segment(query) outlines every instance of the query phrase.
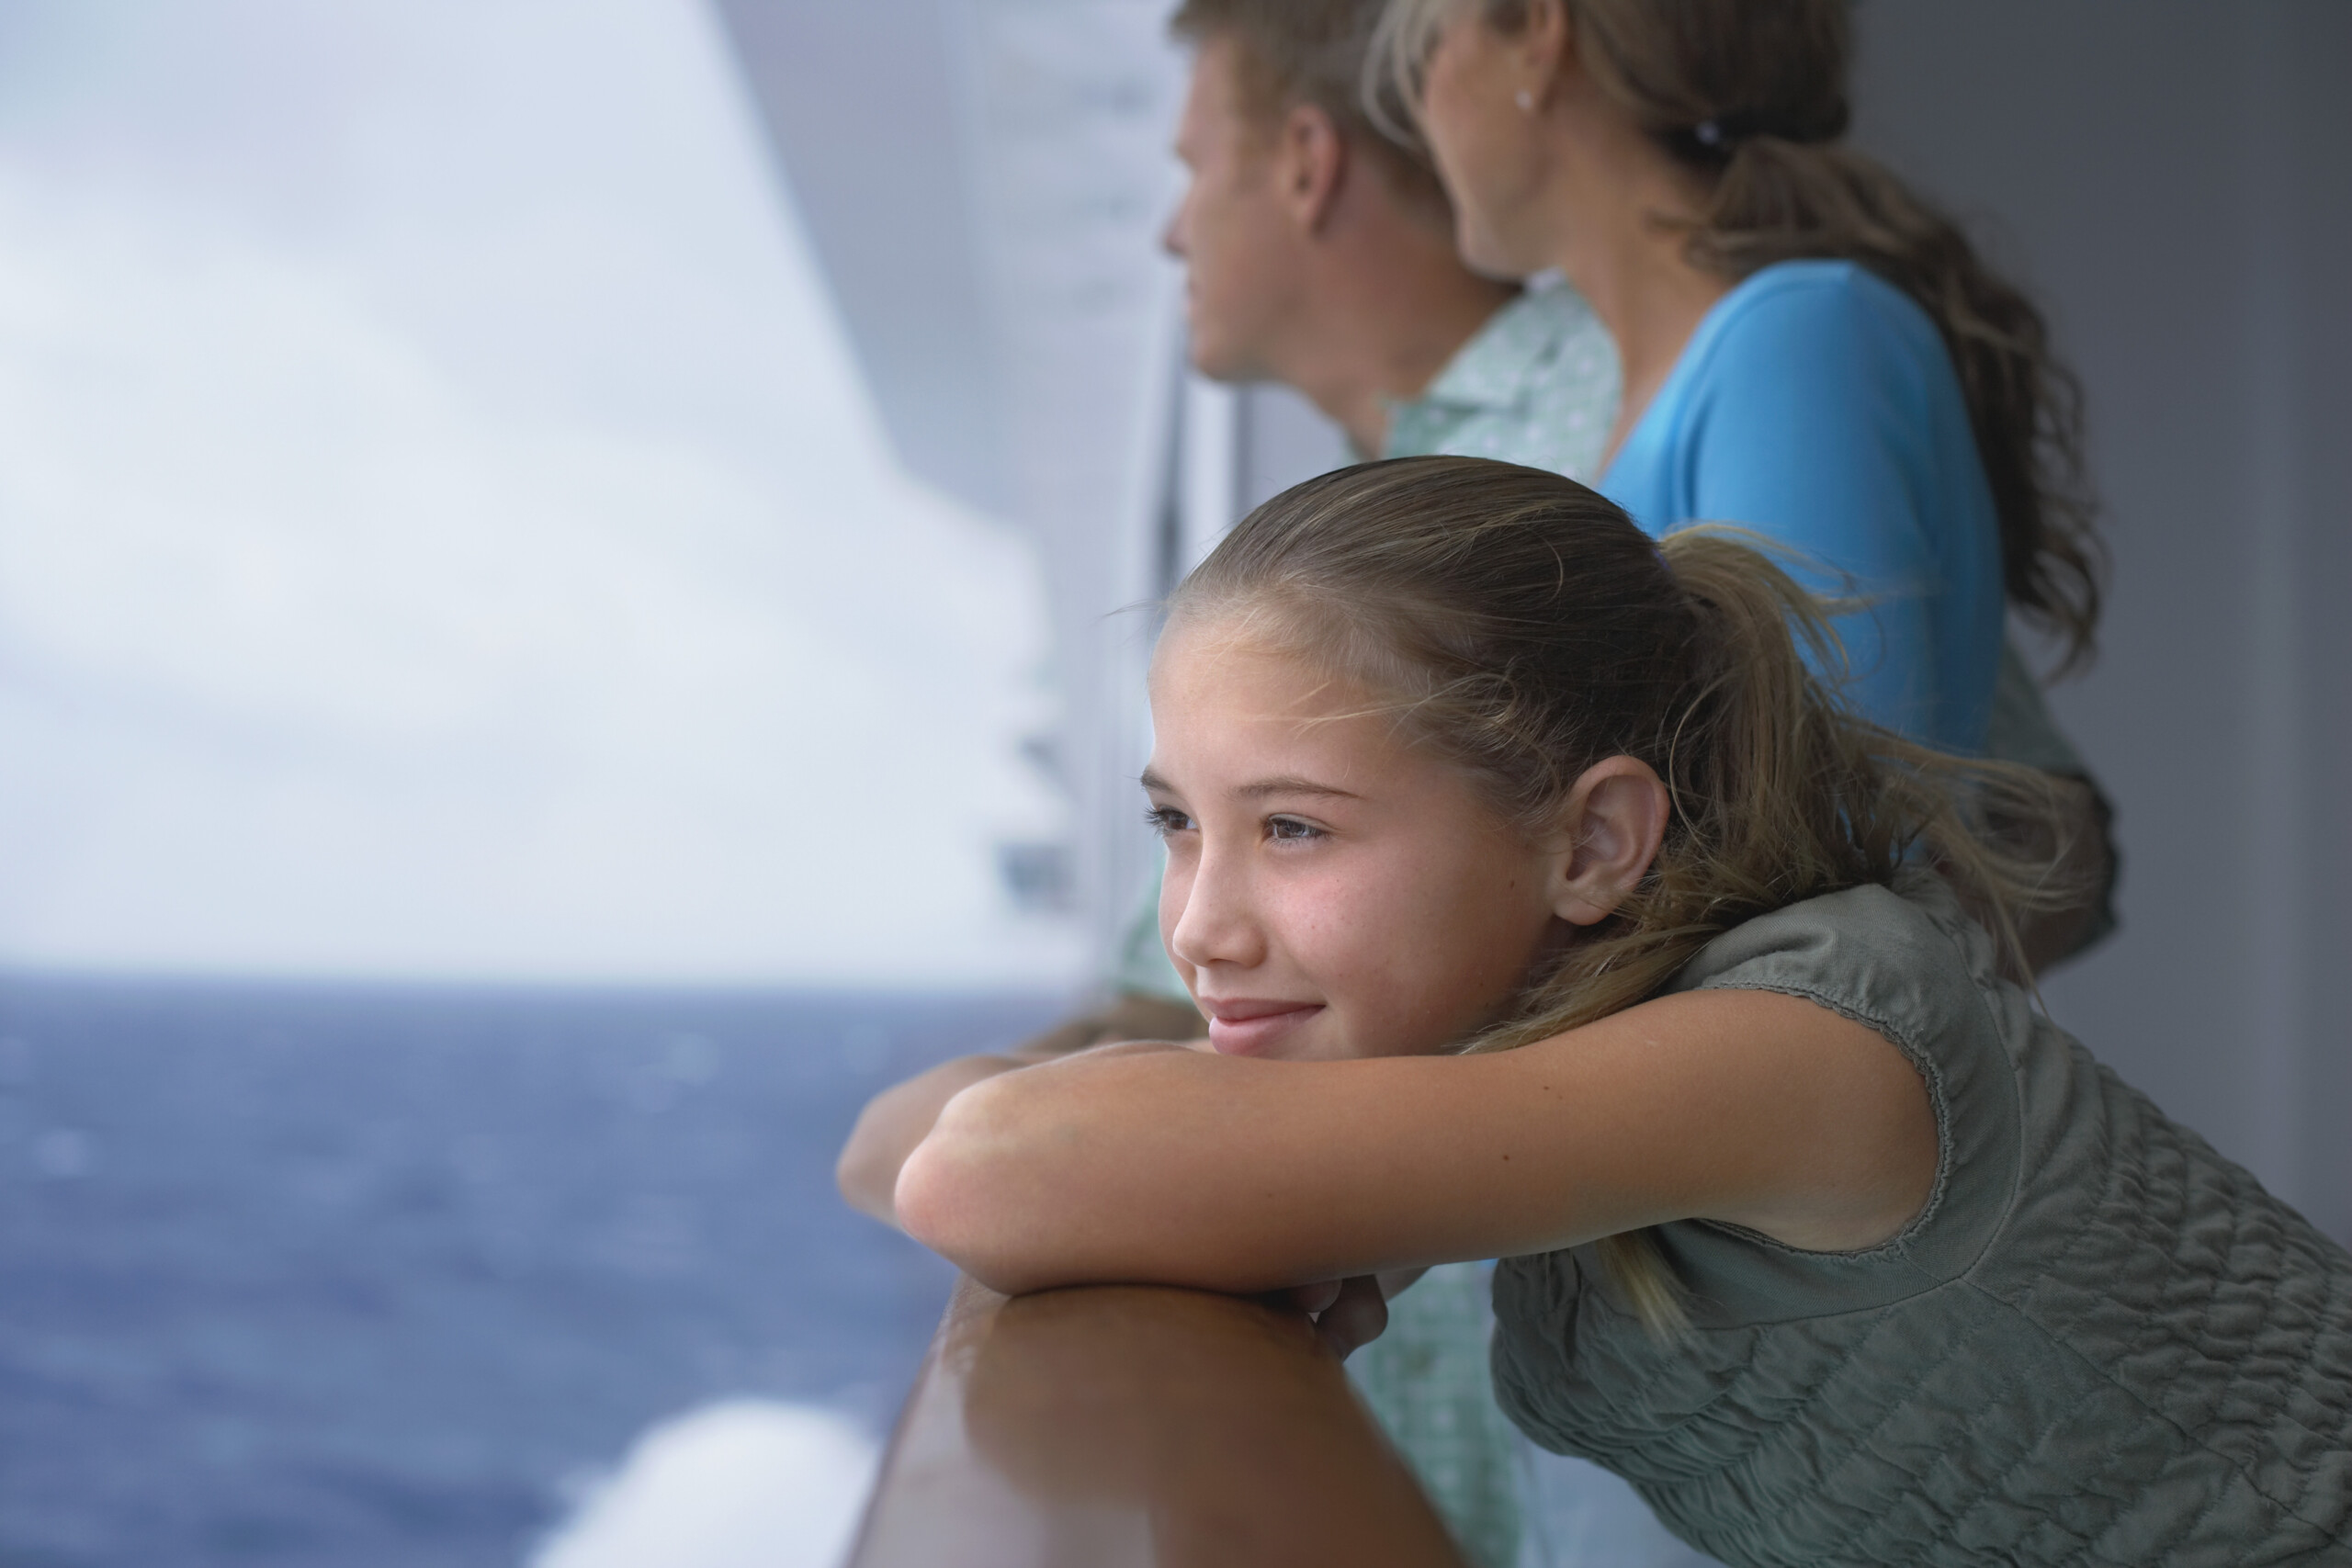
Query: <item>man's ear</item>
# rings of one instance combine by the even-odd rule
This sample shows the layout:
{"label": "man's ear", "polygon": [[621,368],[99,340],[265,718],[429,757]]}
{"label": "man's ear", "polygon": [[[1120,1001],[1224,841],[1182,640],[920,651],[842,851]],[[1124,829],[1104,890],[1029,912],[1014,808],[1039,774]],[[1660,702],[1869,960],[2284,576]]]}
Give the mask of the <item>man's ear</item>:
{"label": "man's ear", "polygon": [[1320,230],[1333,209],[1348,172],[1351,150],[1329,113],[1313,104],[1298,104],[1286,112],[1281,130],[1278,150],[1280,197],[1305,233]]}
{"label": "man's ear", "polygon": [[1620,754],[1592,765],[1577,779],[1564,806],[1558,826],[1565,848],[1554,870],[1553,909],[1559,918],[1582,927],[1595,924],[1611,915],[1646,874],[1659,849],[1672,807],[1668,790],[1652,768],[1636,759]]}

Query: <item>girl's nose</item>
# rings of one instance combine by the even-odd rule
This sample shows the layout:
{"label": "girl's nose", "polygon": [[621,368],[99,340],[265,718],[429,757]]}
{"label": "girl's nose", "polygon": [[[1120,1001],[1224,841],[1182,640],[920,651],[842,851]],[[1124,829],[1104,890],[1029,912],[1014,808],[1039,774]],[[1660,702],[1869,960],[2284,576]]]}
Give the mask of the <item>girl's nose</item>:
{"label": "girl's nose", "polygon": [[1170,924],[1169,909],[1163,905],[1162,920],[1170,953],[1182,963],[1199,968],[1217,964],[1249,968],[1263,961],[1266,952],[1263,931],[1255,915],[1242,868],[1232,863],[1232,858],[1211,850],[1204,852],[1188,879],[1170,875],[1163,898],[1179,903]]}

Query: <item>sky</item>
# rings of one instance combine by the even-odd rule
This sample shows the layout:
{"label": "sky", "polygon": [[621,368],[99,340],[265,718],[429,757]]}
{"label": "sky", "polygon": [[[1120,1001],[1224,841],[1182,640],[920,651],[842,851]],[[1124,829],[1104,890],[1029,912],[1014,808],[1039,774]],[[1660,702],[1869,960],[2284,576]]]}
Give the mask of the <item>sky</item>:
{"label": "sky", "polygon": [[996,844],[1066,837],[1067,807],[1019,744],[1053,725],[1039,565],[1017,535],[908,479],[895,464],[808,244],[709,16],[692,0],[15,0],[0,13],[0,965],[304,976],[787,984],[1033,985],[1069,978],[1080,949],[1069,927],[1012,911],[996,873]]}

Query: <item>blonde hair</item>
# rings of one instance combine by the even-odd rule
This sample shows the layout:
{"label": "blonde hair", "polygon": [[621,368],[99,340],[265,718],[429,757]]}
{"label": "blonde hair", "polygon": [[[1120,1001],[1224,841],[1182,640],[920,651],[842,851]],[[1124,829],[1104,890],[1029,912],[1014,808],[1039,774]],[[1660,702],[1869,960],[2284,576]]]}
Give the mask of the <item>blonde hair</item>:
{"label": "blonde hair", "polygon": [[[1905,292],[1935,323],[1955,367],[1999,520],[2007,600],[2063,641],[2067,668],[2087,660],[2094,648],[2105,561],[2086,469],[2079,381],[2052,351],[2046,321],[2032,301],[1981,259],[1962,229],[1883,164],[1841,142],[1849,120],[1850,0],[1559,0],[1574,28],[1581,63],[1648,134],[1710,186],[1702,212],[1688,227],[1687,255],[1693,265],[1736,280],[1782,260],[1831,257],[1859,263]],[[1396,135],[1413,135],[1423,70],[1444,22],[1473,4],[1489,27],[1510,33],[1526,25],[1529,0],[1387,0],[1365,70],[1366,111]]]}
{"label": "blonde hair", "polygon": [[[1233,619],[1374,691],[1410,741],[1468,771],[1496,811],[1532,835],[1547,830],[1584,770],[1616,754],[1645,761],[1665,784],[1672,807],[1658,855],[1619,908],[1532,975],[1496,1022],[1455,1050],[1503,1051],[1566,1032],[1656,996],[1713,937],[1759,914],[1851,886],[1892,882],[1905,864],[1923,859],[1943,873],[2015,953],[2015,913],[2065,901],[2049,862],[2009,855],[1986,841],[1984,814],[2049,823],[2058,816],[2050,783],[2030,770],[1955,759],[1860,720],[1807,667],[1837,670],[1841,655],[1822,606],[1745,536],[1723,528],[1690,527],[1654,545],[1611,502],[1554,473],[1476,458],[1416,457],[1345,468],[1297,486],[1261,506],[1178,588],[1170,622]],[[1602,1241],[1611,1272],[1654,1330],[1669,1333],[1683,1321],[1675,1279],[1650,1237],[1637,1233]]]}

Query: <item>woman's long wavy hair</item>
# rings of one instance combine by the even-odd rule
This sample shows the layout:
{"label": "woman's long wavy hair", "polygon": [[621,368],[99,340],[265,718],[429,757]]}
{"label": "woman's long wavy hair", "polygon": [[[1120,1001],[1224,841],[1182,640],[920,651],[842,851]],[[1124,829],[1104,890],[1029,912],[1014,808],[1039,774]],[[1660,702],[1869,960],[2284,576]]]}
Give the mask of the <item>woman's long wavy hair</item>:
{"label": "woman's long wavy hair", "polygon": [[[2007,600],[2063,644],[2062,671],[2081,665],[2093,650],[2105,561],[2086,472],[2079,381],[2052,354],[2045,320],[2029,299],[1984,263],[1958,225],[1919,197],[1890,169],[1841,141],[1850,118],[1851,0],[1553,0],[1566,8],[1584,68],[1668,152],[1709,181],[1710,194],[1688,234],[1692,264],[1736,280],[1785,259],[1838,258],[1862,265],[1911,297],[1937,325],[1957,368],[2000,524]],[[1367,110],[1394,133],[1419,100],[1421,73],[1443,25],[1465,5],[1479,5],[1489,26],[1509,33],[1525,25],[1530,0],[1387,0],[1364,83]]]}
{"label": "woman's long wavy hair", "polygon": [[[1505,1050],[1565,1032],[1657,995],[1710,939],[1754,916],[1857,885],[1891,883],[1907,862],[1936,865],[2014,951],[2013,914],[2065,901],[2049,862],[2020,860],[1988,844],[1981,819],[2055,820],[2054,784],[2030,769],[1956,760],[1860,720],[1807,668],[1839,669],[1839,650],[1822,607],[1743,535],[1699,525],[1655,544],[1610,502],[1563,476],[1482,459],[1419,457],[1345,468],[1295,487],[1253,512],[1181,586],[1169,605],[1171,624],[1215,622],[1302,655],[1326,672],[1362,683],[1412,744],[1467,771],[1495,811],[1530,835],[1550,835],[1576,780],[1597,761],[1623,754],[1647,763],[1668,788],[1672,809],[1657,857],[1614,913],[1548,957],[1463,1052]],[[1610,1269],[1652,1329],[1669,1333],[1682,1321],[1677,1282],[1649,1237],[1635,1233],[1601,1243]]]}

